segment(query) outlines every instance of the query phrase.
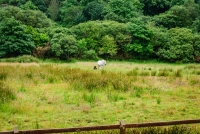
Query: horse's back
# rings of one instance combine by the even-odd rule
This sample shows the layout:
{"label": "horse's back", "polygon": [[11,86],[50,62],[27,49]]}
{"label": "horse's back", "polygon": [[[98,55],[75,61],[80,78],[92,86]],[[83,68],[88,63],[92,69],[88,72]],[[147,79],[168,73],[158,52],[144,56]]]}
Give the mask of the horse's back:
{"label": "horse's back", "polygon": [[100,60],[97,62],[98,66],[102,66],[106,65],[106,61],[104,60]]}

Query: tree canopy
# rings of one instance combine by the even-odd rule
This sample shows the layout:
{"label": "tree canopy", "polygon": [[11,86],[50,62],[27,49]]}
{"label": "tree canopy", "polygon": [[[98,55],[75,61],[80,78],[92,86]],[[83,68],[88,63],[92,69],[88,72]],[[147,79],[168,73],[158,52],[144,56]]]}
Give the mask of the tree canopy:
{"label": "tree canopy", "polygon": [[[102,58],[118,60],[128,60],[137,59],[146,60],[153,59],[170,62],[200,62],[200,0],[115,0],[0,0],[0,58],[13,57],[25,54],[29,54],[40,57],[53,58],[57,58],[67,60],[74,58],[86,60]],[[39,54],[39,50],[46,53]]]}

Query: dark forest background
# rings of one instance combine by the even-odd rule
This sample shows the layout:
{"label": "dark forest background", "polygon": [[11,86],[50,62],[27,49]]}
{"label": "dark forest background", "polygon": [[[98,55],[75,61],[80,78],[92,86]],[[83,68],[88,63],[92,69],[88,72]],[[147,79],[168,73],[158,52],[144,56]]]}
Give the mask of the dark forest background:
{"label": "dark forest background", "polygon": [[183,63],[190,62],[200,62],[200,0],[0,0],[0,58],[6,58],[15,57],[23,55],[31,55],[38,58],[52,58],[64,60],[76,59],[81,60],[96,60],[100,58],[115,60],[156,60],[168,62],[179,62]]}

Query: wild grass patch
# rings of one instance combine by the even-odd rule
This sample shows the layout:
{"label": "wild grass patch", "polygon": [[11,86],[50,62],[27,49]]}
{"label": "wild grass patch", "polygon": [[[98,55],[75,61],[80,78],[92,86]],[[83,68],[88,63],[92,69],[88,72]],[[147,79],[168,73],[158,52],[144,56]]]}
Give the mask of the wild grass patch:
{"label": "wild grass patch", "polygon": [[2,69],[0,73],[0,80],[5,80],[7,78],[8,74],[7,72],[6,72]]}
{"label": "wild grass patch", "polygon": [[33,63],[31,62],[39,63],[40,60],[30,55],[22,55],[24,56],[20,56],[16,58],[10,58],[0,59],[0,62],[11,62],[14,63],[12,62],[26,63]]}
{"label": "wild grass patch", "polygon": [[132,132],[130,133],[135,134],[141,133],[144,134],[194,134],[194,133],[198,134],[199,132],[195,129],[193,127],[181,126],[173,126],[171,127],[154,127],[144,128],[140,128],[132,129]]}
{"label": "wild grass patch", "polygon": [[0,103],[4,103],[14,99],[16,98],[15,94],[13,90],[13,89],[10,88],[5,82],[1,81],[0,82]]}
{"label": "wild grass patch", "polygon": [[142,71],[138,74],[141,76],[149,76],[150,74],[150,72],[148,71]]}
{"label": "wild grass patch", "polygon": [[96,96],[94,93],[83,93],[83,97],[82,95],[84,101],[89,102],[91,105],[93,103],[94,104],[96,100],[97,97]]}
{"label": "wild grass patch", "polygon": [[159,76],[165,76],[165,77],[170,75],[171,74],[167,71],[163,70],[159,70],[158,74],[156,75]]}
{"label": "wild grass patch", "polygon": [[128,76],[137,76],[139,74],[138,70],[133,70],[126,73]]}
{"label": "wild grass patch", "polygon": [[[108,63],[103,70],[93,70],[94,62],[79,62],[81,63],[39,64],[8,64],[0,64],[0,74],[3,74],[0,80],[3,84],[0,88],[0,97],[5,102],[0,105],[0,130],[10,130],[16,123],[20,129],[49,128],[54,127],[59,128],[81,126],[89,126],[111,124],[116,124],[123,119],[128,123],[132,123],[154,121],[160,121],[180,119],[194,119],[199,117],[200,108],[195,106],[200,105],[199,94],[200,80],[198,76],[194,71],[197,67],[184,68],[185,65],[157,64],[131,64],[122,63],[118,65]],[[115,71],[111,65],[118,67]],[[160,72],[165,72],[160,74]]]}
{"label": "wild grass patch", "polygon": [[176,69],[173,74],[173,76],[178,77],[182,77],[182,69]]}
{"label": "wild grass patch", "polygon": [[151,72],[151,76],[156,76],[157,71],[156,70],[152,70]]}

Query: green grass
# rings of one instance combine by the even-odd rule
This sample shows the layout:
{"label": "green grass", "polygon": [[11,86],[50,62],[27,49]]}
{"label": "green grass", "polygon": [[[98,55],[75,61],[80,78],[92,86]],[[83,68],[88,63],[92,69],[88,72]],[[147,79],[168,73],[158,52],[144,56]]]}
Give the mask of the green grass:
{"label": "green grass", "polygon": [[[0,108],[0,131],[11,130],[17,125],[21,130],[28,129],[63,128],[70,127],[87,126],[113,124],[119,124],[119,120],[125,120],[126,123],[135,123],[163,121],[190,119],[196,119],[200,117],[200,86],[200,76],[194,71],[199,69],[200,65],[186,64],[143,63],[125,62],[109,62],[109,60],[103,70],[93,70],[93,66],[97,64],[94,62],[56,63],[0,63],[0,80],[4,85],[0,93],[6,93],[7,98],[0,96],[4,101]],[[165,70],[164,75],[158,73]]]}

